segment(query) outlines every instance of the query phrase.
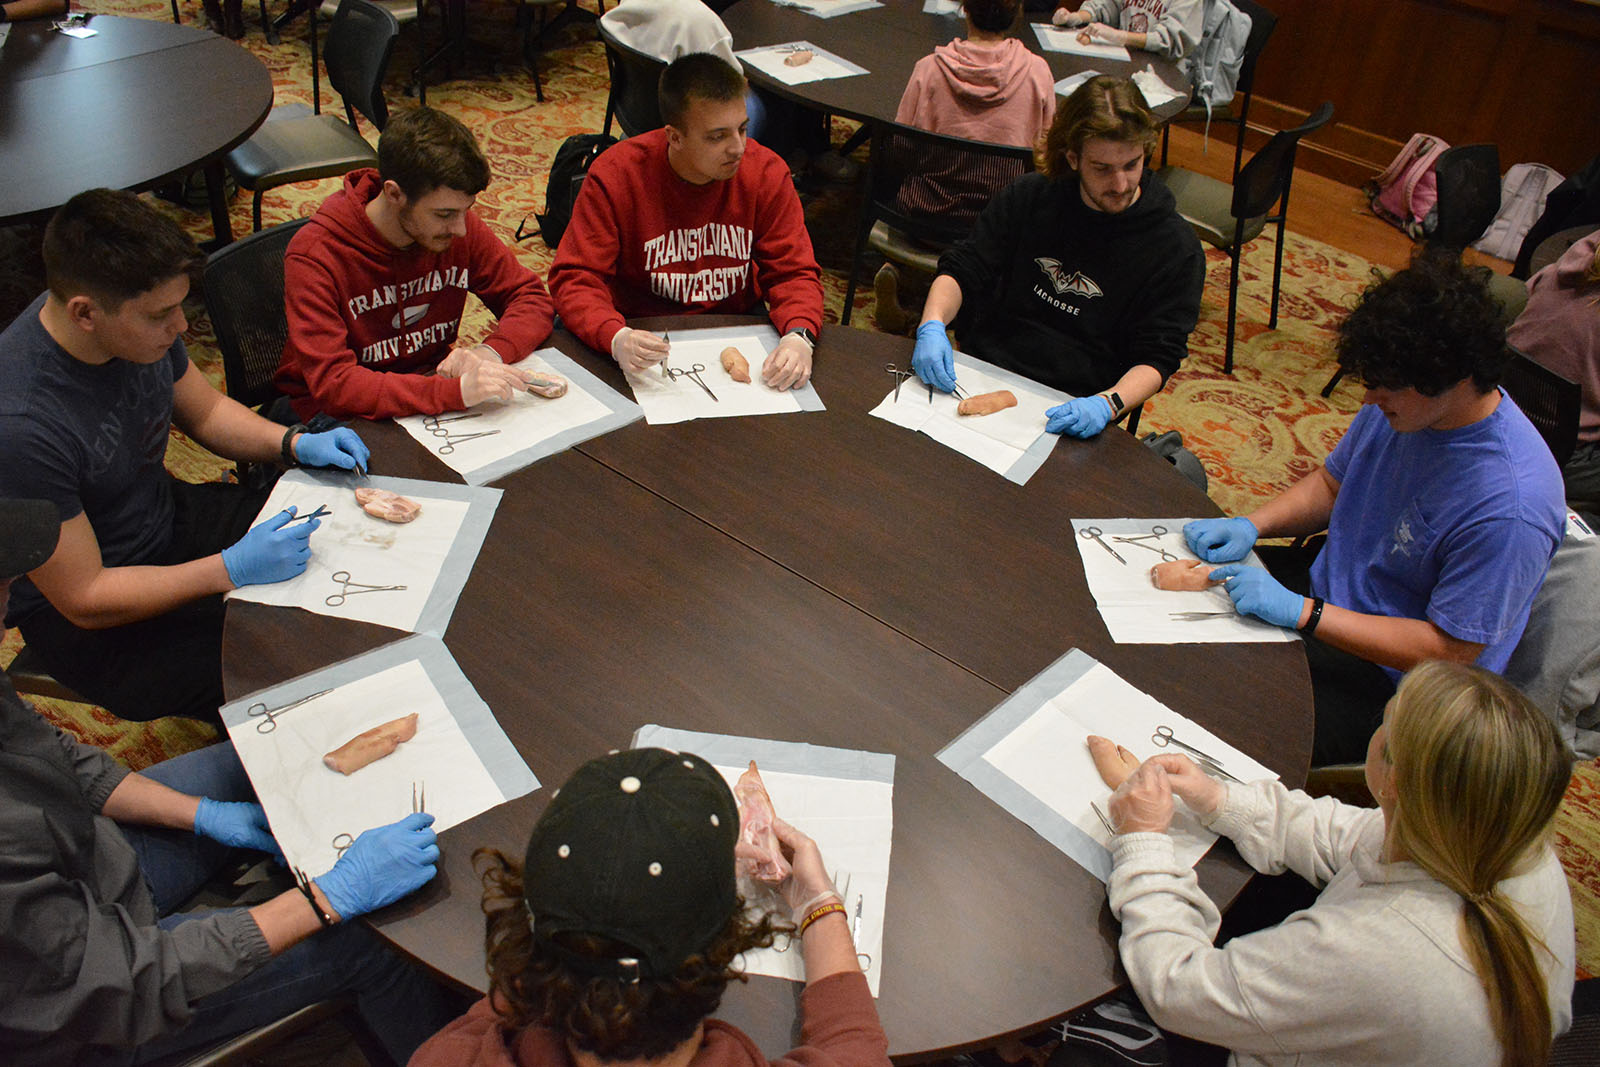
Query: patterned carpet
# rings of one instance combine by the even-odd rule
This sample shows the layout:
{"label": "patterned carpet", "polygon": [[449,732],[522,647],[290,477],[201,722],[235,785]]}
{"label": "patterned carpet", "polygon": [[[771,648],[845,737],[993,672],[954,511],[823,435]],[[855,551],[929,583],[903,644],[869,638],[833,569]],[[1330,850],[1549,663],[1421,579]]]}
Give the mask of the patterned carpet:
{"label": "patterned carpet", "polygon": [[[1227,297],[1228,260],[1213,249],[1200,326],[1190,340],[1191,357],[1169,386],[1147,406],[1140,432],[1178,429],[1209,471],[1213,499],[1228,513],[1243,511],[1308,473],[1330,451],[1358,407],[1359,391],[1346,383],[1327,401],[1317,395],[1333,370],[1330,344],[1333,328],[1370,276],[1371,266],[1359,257],[1291,232],[1287,239],[1278,330],[1267,331],[1272,262],[1271,239],[1257,240],[1243,259],[1234,375],[1220,373]],[[427,101],[461,118],[475,131],[494,164],[494,181],[478,200],[478,213],[509,242],[520,221],[543,207],[545,179],[554,153],[564,137],[601,128],[608,82],[603,52],[586,25],[566,29],[540,61],[546,101],[537,103],[531,76],[522,63],[511,0],[473,2],[467,57],[453,74],[434,73]],[[1573,883],[1582,976],[1600,972],[1600,766],[1586,763],[1575,775],[1557,824],[1556,841]],[[123,724],[98,709],[44,702],[45,712],[136,769],[207,742],[214,736],[209,728],[181,719],[138,725]],[[801,189],[825,278],[828,322],[839,321],[853,237],[858,187],[804,185]],[[268,66],[280,103],[311,101],[305,21],[289,26],[277,48],[265,44],[249,3],[245,45]],[[36,229],[0,229],[0,322],[8,319],[41,289]],[[277,189],[265,197],[267,225],[310,213],[339,183],[332,179]],[[175,433],[167,465],[191,481],[220,477],[227,466]],[[405,93],[418,52],[415,26],[407,26],[391,66],[388,94],[391,106],[406,106]],[[194,304],[187,341],[198,364],[220,385],[220,364],[204,309]],[[166,19],[171,9],[160,0],[100,0],[80,6],[100,12]],[[873,322],[870,280],[876,259],[863,268],[852,323],[865,328]],[[515,246],[526,264],[543,274],[552,254],[536,237]],[[208,214],[164,205],[199,238],[210,238]],[[250,229],[249,195],[234,199],[231,217],[236,234]],[[464,336],[479,334],[487,312],[470,304]],[[199,19],[197,2],[182,4],[186,23]],[[835,143],[847,137],[851,124],[835,121]],[[0,654],[7,663],[18,640],[11,634]],[[426,31],[437,41],[438,26],[430,23]]]}

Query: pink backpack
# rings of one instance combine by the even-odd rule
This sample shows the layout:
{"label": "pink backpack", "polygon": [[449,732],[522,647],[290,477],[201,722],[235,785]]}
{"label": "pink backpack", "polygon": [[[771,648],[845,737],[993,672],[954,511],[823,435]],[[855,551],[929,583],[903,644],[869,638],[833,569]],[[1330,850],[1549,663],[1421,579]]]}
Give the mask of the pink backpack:
{"label": "pink backpack", "polygon": [[1435,228],[1437,194],[1435,168],[1438,157],[1450,146],[1441,139],[1427,134],[1418,133],[1413,135],[1385,170],[1365,186],[1374,214],[1396,225],[1414,239],[1423,238]]}

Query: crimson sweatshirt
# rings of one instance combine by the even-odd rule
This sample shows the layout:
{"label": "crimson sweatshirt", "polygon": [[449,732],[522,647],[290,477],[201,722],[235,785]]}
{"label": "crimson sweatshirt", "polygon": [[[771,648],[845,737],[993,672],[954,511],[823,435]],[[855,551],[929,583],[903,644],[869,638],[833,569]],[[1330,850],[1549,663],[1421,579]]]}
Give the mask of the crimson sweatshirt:
{"label": "crimson sweatshirt", "polygon": [[771,151],[750,140],[737,172],[728,180],[695,185],[679,177],[667,161],[667,131],[662,128],[623,141],[607,149],[590,167],[549,274],[550,289],[564,326],[591,348],[608,353],[614,336],[629,317],[707,313],[743,314],[763,299],[780,334],[801,327],[820,331],[823,305],[819,269],[788,167]]}
{"label": "crimson sweatshirt", "polygon": [[369,168],[347,173],[342,190],[330,197],[290,242],[285,259],[285,296],[288,336],[275,384],[304,419],[319,411],[340,418],[356,416],[374,419],[462,410],[461,380],[435,377],[429,373],[454,347],[468,290],[477,295],[498,319],[495,330],[484,340],[506,363],[519,362],[551,334],[553,314],[552,302],[537,275],[524,266],[470,209],[466,215],[466,233],[440,254],[415,246],[399,250],[385,240],[366,215],[366,207],[382,188],[377,171]]}

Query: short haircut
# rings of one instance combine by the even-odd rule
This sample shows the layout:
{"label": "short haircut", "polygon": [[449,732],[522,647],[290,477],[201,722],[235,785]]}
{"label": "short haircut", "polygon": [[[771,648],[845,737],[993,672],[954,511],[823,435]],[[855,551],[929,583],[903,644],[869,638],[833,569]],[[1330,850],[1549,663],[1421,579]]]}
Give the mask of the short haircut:
{"label": "short haircut", "polygon": [[1481,394],[1496,387],[1509,360],[1505,321],[1499,304],[1488,291],[1488,268],[1464,266],[1454,254],[1422,251],[1408,268],[1369,285],[1339,329],[1335,350],[1341,368],[1371,387],[1393,389],[1412,388],[1425,396],[1437,396],[1469,377]]}
{"label": "short haircut", "polygon": [[664,123],[681,129],[692,99],[723,103],[743,98],[748,87],[741,71],[715,55],[708,53],[688,53],[671,62],[662,73],[658,88],[659,110]]}
{"label": "short haircut", "polygon": [[990,33],[1000,33],[1010,29],[1016,19],[1022,4],[1021,0],[964,0],[963,5],[966,15],[974,28]]}
{"label": "short haircut", "polygon": [[1069,96],[1057,109],[1038,163],[1040,170],[1052,178],[1064,178],[1075,173],[1067,158],[1069,152],[1081,155],[1085,142],[1096,138],[1141,145],[1148,161],[1159,138],[1160,125],[1154,117],[1137,85],[1127,78],[1099,75],[1088,80]]}
{"label": "short haircut", "polygon": [[77,295],[87,295],[113,312],[127,301],[182,274],[196,279],[204,266],[204,255],[177,223],[131,192],[100,188],[79,193],[60,208],[46,227],[42,248],[47,286],[54,296],[63,301]]}
{"label": "short haircut", "polygon": [[443,187],[475,196],[489,185],[490,167],[472,132],[455,117],[431,108],[419,107],[398,112],[390,120],[380,136],[377,152],[379,176],[386,181],[394,181],[409,200],[415,200]]}

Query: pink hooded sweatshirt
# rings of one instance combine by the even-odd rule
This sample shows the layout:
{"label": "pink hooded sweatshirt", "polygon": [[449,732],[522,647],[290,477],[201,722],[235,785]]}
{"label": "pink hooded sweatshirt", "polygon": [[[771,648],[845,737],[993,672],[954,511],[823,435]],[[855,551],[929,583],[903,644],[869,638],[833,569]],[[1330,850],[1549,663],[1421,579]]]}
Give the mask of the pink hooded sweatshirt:
{"label": "pink hooded sweatshirt", "polygon": [[1583,393],[1580,420],[1579,442],[1600,442],[1600,282],[1587,282],[1584,277],[1595,259],[1600,233],[1600,229],[1572,245],[1559,259],[1532,276],[1528,281],[1529,303],[1508,332],[1507,340],[1536,362],[1582,385]]}
{"label": "pink hooded sweatshirt", "polygon": [[1014,38],[988,44],[959,38],[917,61],[894,120],[941,134],[994,143],[1029,146],[1052,121],[1055,108],[1054,84],[1047,62]]}

